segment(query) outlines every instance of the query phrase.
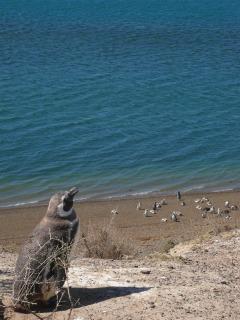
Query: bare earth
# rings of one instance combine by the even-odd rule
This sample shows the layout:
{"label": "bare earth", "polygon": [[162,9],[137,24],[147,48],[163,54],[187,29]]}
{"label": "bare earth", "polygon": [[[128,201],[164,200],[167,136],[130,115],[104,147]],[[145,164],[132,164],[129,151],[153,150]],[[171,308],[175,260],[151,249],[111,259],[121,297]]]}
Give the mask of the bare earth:
{"label": "bare earth", "polygon": [[[50,315],[51,319],[66,319],[85,320],[89,319],[104,320],[124,319],[129,320],[152,319],[215,319],[240,319],[240,249],[239,210],[230,213],[230,219],[210,214],[204,220],[195,208],[194,200],[200,195],[185,195],[186,206],[181,207],[174,197],[166,197],[168,204],[161,208],[157,214],[150,218],[144,218],[142,212],[136,210],[136,199],[78,204],[77,209],[80,214],[83,230],[89,222],[93,224],[108,217],[111,209],[118,204],[119,214],[114,221],[115,227],[126,235],[135,246],[138,252],[135,257],[126,257],[122,260],[112,260],[90,259],[75,257],[71,265],[68,284],[73,305],[73,309],[69,309],[69,305],[63,304],[62,310]],[[37,219],[41,218],[40,208],[30,208],[22,212],[4,211],[0,216],[0,227],[2,240],[0,250],[0,297],[11,293],[14,266],[16,258],[15,250]],[[239,205],[239,192],[231,193],[218,193],[207,195],[218,207],[224,207],[224,200],[228,200],[233,203]],[[180,209],[184,215],[179,222],[161,222],[162,217],[168,217],[172,209]],[[17,313],[13,314],[8,309],[6,314],[11,314],[11,319],[37,319],[36,316]],[[16,226],[24,215],[30,218],[26,223],[27,227],[20,232]],[[15,218],[16,232],[12,234],[6,232],[7,223],[11,224]],[[166,240],[172,240],[177,244],[170,251],[166,250]],[[144,206],[149,207],[155,199],[150,198],[141,200]],[[10,240],[10,236],[15,237],[16,241]],[[49,315],[42,312],[41,317]],[[32,214],[36,209],[36,217]]]}

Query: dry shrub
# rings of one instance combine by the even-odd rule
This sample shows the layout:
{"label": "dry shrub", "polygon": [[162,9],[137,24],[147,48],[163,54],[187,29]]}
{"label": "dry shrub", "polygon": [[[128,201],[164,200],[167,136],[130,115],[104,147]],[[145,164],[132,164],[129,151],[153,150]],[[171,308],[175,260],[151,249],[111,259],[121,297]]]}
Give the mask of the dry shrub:
{"label": "dry shrub", "polygon": [[223,226],[219,226],[214,229],[216,230],[214,230],[216,235],[221,234],[221,233],[231,231],[235,229],[236,228],[230,225],[221,225]]}
{"label": "dry shrub", "polygon": [[121,259],[125,256],[132,255],[134,251],[133,247],[129,243],[129,239],[127,239],[125,235],[118,230],[110,223],[105,222],[101,225],[95,226],[89,225],[85,234],[83,234],[83,239],[86,250],[85,255],[87,257],[105,259],[112,259],[117,260]]}
{"label": "dry shrub", "polygon": [[[72,245],[71,243],[67,243],[62,240],[55,238],[49,232],[49,238],[36,249],[34,253],[32,253],[25,257],[25,261],[23,266],[15,275],[12,298],[13,308],[22,311],[32,313],[34,309],[42,306],[41,296],[39,287],[54,286],[56,291],[57,291],[61,294],[56,295],[56,304],[55,311],[58,308],[62,300],[63,294],[64,292],[62,288],[65,281],[68,281],[67,275],[69,266],[69,258]],[[51,277],[46,279],[46,272],[51,273]]]}
{"label": "dry shrub", "polygon": [[171,239],[170,240],[164,241],[162,245],[161,252],[164,253],[169,253],[170,249],[172,249],[177,243],[177,242]]}
{"label": "dry shrub", "polygon": [[0,320],[4,319],[4,308],[1,298],[0,301]]}

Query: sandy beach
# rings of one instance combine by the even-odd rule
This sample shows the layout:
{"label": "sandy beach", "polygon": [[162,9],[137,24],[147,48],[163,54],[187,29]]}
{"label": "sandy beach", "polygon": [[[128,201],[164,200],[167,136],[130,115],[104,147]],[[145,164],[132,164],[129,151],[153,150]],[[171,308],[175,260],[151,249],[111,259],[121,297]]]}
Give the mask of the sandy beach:
{"label": "sandy beach", "polygon": [[[201,215],[201,211],[195,208],[199,204],[194,201],[205,196],[209,199],[214,207],[224,209],[224,205],[225,201],[229,201],[230,205],[236,205],[240,207],[240,191],[233,192],[202,193],[192,194],[183,194],[181,200],[185,202],[185,206],[181,206],[181,201],[178,201],[175,195],[167,196],[159,196],[142,198],[109,200],[105,201],[93,201],[76,203],[75,208],[80,217],[81,233],[86,233],[89,226],[94,227],[100,224],[108,224],[112,218],[111,210],[117,208],[119,213],[112,222],[115,229],[126,238],[130,240],[139,253],[144,255],[155,252],[161,251],[164,247],[167,241],[172,241],[177,244],[177,243],[193,239],[211,233],[218,233],[225,230],[240,227],[240,211],[230,211],[230,220],[225,217],[220,217],[215,214],[208,214],[204,220]],[[16,208],[0,209],[0,246],[12,251],[17,251],[19,247],[25,240],[34,227],[42,218],[46,210],[46,205],[44,206],[37,206]],[[157,212],[150,217],[144,217],[144,210],[135,210],[139,200],[141,201],[142,209],[146,208],[151,209],[155,201],[159,201],[166,198],[167,205],[163,205]],[[179,217],[179,222],[175,223],[171,221],[170,216],[171,212],[176,210],[181,212],[184,216]],[[169,219],[165,223],[160,220],[165,218]],[[202,207],[206,206],[203,202]]]}
{"label": "sandy beach", "polygon": [[[79,245],[79,251],[72,261],[69,273],[70,293],[75,304],[72,310],[66,305],[59,311],[54,314],[54,319],[127,319],[131,320],[148,319],[156,320],[161,319],[239,319],[240,309],[234,298],[240,296],[239,287],[239,242],[240,210],[231,210],[229,215],[219,216],[215,214],[208,213],[206,218],[202,218],[201,213],[195,206],[199,205],[194,201],[203,197],[208,198],[215,207],[224,209],[224,201],[229,201],[230,205],[240,206],[239,192],[220,192],[214,193],[185,194],[179,202],[175,196],[85,202],[74,205],[81,219],[81,232],[86,233],[90,225],[94,228],[102,224],[106,226],[111,220],[111,227],[129,242],[135,250],[121,260],[107,259],[84,258],[81,254],[83,247]],[[0,246],[0,298],[10,294],[14,272],[14,267],[19,247],[44,214],[46,206],[38,206],[26,208],[1,209],[0,218],[1,241]],[[164,198],[168,204],[162,206],[158,212],[147,219],[143,214],[144,210],[136,210],[137,203],[140,199],[142,208],[151,208],[154,202]],[[6,309],[5,318],[10,315],[10,319],[36,319],[33,314],[26,315],[17,313],[13,314],[11,310]],[[169,218],[172,210],[180,210],[183,215],[179,217],[179,222],[172,222]],[[112,219],[111,212],[113,208],[118,208],[119,214]],[[50,314],[45,312],[38,314],[43,317]],[[161,222],[162,218],[167,218],[168,222]],[[181,201],[185,201],[185,206],[181,206]]]}

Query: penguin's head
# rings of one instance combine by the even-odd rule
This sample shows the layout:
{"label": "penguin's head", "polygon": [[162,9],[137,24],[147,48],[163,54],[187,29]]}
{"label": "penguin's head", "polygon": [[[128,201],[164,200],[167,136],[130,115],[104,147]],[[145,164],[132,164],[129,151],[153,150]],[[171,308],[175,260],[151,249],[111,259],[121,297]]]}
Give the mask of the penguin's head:
{"label": "penguin's head", "polygon": [[74,196],[78,193],[78,189],[75,187],[69,190],[62,193],[58,193],[51,197],[48,208],[47,213],[48,216],[66,218],[71,215],[73,208],[73,202]]}

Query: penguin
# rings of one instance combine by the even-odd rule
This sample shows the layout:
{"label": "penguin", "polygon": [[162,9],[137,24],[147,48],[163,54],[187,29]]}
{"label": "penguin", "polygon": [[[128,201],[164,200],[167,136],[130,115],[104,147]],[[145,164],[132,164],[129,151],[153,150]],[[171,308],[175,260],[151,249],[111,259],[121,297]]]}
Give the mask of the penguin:
{"label": "penguin", "polygon": [[159,203],[158,201],[156,205],[157,209],[160,209],[161,207],[160,201]]}
{"label": "penguin", "polygon": [[19,311],[28,310],[34,305],[48,305],[57,295],[62,288],[66,279],[70,258],[71,250],[79,228],[79,220],[73,207],[73,199],[78,191],[77,187],[63,193],[57,193],[51,197],[45,216],[35,228],[20,251],[16,264],[12,298],[14,307]]}
{"label": "penguin", "polygon": [[150,213],[149,215],[149,210],[147,209],[145,209],[144,214],[145,217],[151,217]]}
{"label": "penguin", "polygon": [[141,202],[139,201],[136,208],[138,210],[142,210],[141,206]]}
{"label": "penguin", "polygon": [[205,210],[202,214],[202,218],[206,218],[207,216],[207,212]]}
{"label": "penguin", "polygon": [[164,199],[160,201],[160,205],[167,205],[167,201]]}
{"label": "penguin", "polygon": [[117,207],[116,209],[112,209],[111,212],[112,215],[116,215],[119,214]]}
{"label": "penguin", "polygon": [[211,213],[215,214],[216,212],[214,205],[213,207],[212,205],[209,211]]}
{"label": "penguin", "polygon": [[154,202],[154,204],[152,210],[155,215],[157,212],[157,202]]}
{"label": "penguin", "polygon": [[177,193],[177,199],[180,200],[181,200],[181,194],[179,190]]}
{"label": "penguin", "polygon": [[230,202],[229,201],[225,201],[224,206],[226,207],[224,208],[229,208],[230,206]]}
{"label": "penguin", "polygon": [[178,218],[176,213],[174,212],[172,212],[171,215],[171,220],[175,222],[178,222]]}

